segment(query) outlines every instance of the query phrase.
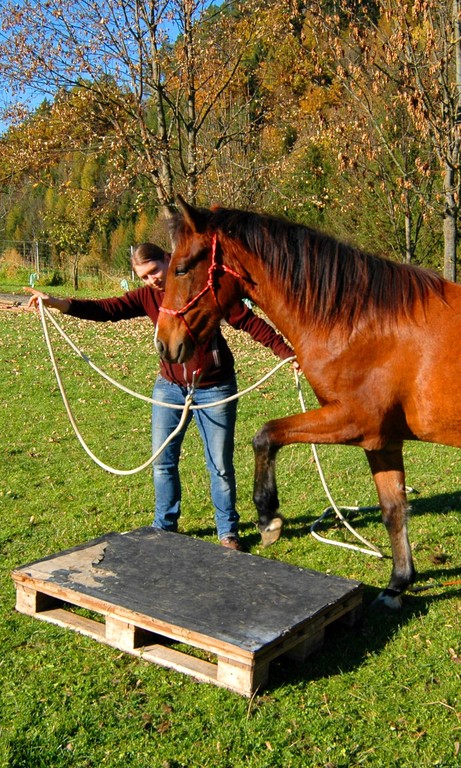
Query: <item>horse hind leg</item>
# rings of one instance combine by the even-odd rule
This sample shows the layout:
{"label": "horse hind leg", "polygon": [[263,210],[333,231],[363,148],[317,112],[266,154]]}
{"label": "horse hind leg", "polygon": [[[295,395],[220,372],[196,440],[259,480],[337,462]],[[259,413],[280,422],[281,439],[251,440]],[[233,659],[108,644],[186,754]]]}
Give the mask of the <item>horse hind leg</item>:
{"label": "horse hind leg", "polygon": [[391,546],[393,565],[390,581],[386,589],[377,597],[377,602],[393,609],[401,608],[401,595],[415,580],[415,572],[408,535],[407,522],[409,508],[405,488],[405,477],[402,452],[402,444],[396,444],[377,451],[366,451],[367,458],[371,469],[377,490],[382,513],[382,519],[388,533]]}

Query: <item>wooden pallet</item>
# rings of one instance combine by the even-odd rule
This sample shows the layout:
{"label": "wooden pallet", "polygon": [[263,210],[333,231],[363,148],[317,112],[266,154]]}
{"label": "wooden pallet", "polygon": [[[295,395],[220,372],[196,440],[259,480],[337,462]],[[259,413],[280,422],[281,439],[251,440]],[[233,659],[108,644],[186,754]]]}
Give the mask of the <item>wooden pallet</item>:
{"label": "wooden pallet", "polygon": [[[353,625],[360,617],[363,587],[360,583],[228,549],[183,535],[156,531],[149,527],[123,534],[113,533],[17,569],[12,574],[16,589],[16,608],[20,612],[67,628],[144,659],[248,696],[267,684],[270,662],[283,653],[301,661],[323,645],[326,626],[341,619]],[[217,660],[211,661],[192,655],[192,649],[199,649]],[[186,652],[172,647],[175,642],[186,646]],[[92,616],[84,615],[78,609],[86,609]]]}

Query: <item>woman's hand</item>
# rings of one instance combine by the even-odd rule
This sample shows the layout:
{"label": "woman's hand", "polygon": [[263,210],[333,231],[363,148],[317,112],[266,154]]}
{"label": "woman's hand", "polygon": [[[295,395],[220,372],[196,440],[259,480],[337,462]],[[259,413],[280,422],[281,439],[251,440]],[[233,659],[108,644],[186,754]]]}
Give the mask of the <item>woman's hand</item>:
{"label": "woman's hand", "polygon": [[27,307],[29,309],[38,309],[39,299],[42,299],[43,304],[47,307],[56,309],[63,313],[66,313],[70,307],[70,303],[69,299],[51,296],[47,294],[30,287],[23,287],[25,292],[32,294],[28,302]]}

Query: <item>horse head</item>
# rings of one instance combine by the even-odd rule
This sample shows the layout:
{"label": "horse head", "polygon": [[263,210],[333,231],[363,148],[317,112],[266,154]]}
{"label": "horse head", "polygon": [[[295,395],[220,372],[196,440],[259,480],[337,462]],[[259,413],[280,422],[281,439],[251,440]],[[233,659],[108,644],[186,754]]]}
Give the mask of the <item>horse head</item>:
{"label": "horse head", "polygon": [[171,235],[174,248],[167,275],[164,298],[157,325],[156,340],[157,351],[165,359],[171,362],[184,363],[192,356],[196,347],[205,345],[220,321],[227,313],[240,295],[240,289],[236,279],[241,276],[223,264],[223,254],[217,231],[213,227],[213,211],[206,209],[197,209],[188,204],[178,195],[179,216],[171,222]]}

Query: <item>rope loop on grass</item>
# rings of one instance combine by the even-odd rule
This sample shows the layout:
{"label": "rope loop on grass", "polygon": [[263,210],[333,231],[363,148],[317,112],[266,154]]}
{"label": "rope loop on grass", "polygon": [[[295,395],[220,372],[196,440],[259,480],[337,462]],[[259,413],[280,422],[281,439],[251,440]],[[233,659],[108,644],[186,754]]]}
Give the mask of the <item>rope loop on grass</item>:
{"label": "rope loop on grass", "polygon": [[[311,534],[319,541],[332,545],[360,552],[380,558],[384,556],[377,547],[359,534],[350,524],[341,512],[341,509],[347,511],[375,511],[381,508],[378,506],[362,507],[354,506],[346,506],[338,507],[333,499],[322,469],[315,444],[311,444],[312,452],[322,485],[331,506],[327,507],[319,518],[312,523],[310,529]],[[341,542],[323,537],[316,532],[316,527],[327,517],[333,514],[333,511],[344,526],[360,541],[365,544],[365,548],[345,542]],[[298,372],[295,369],[295,380],[301,407],[304,413],[306,412],[305,404],[300,384]]]}

